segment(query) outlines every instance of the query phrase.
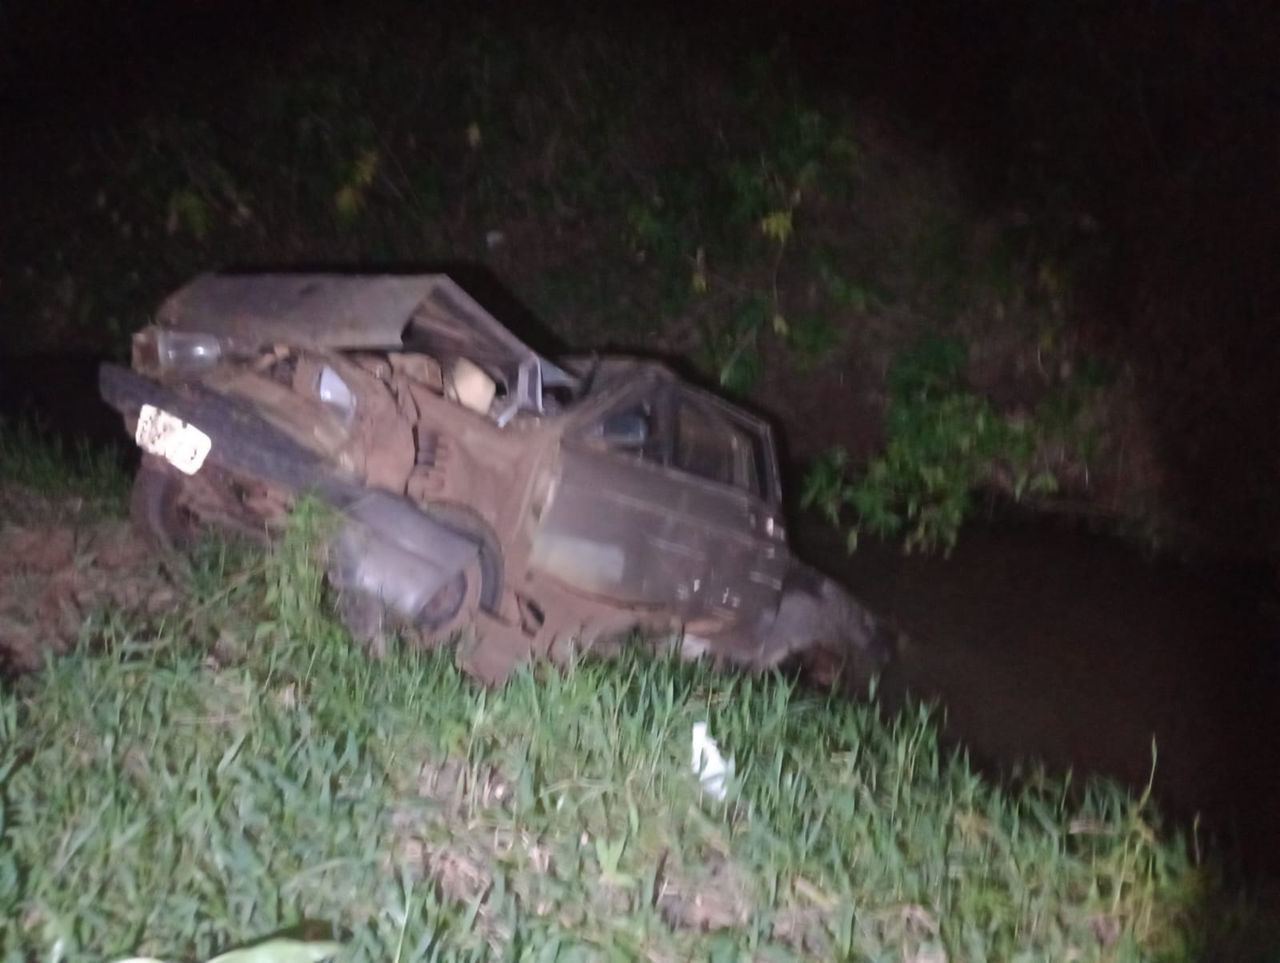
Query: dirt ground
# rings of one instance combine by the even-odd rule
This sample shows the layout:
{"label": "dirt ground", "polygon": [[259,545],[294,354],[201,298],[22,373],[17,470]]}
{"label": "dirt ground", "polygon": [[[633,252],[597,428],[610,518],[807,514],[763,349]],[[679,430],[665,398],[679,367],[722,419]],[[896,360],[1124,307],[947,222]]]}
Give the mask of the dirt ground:
{"label": "dirt ground", "polygon": [[180,591],[158,557],[123,519],[104,516],[100,508],[77,498],[48,497],[24,488],[0,484],[0,671],[17,672],[39,668],[47,653],[63,653],[83,639],[92,639],[99,631],[103,614],[108,611],[154,618],[174,608]]}

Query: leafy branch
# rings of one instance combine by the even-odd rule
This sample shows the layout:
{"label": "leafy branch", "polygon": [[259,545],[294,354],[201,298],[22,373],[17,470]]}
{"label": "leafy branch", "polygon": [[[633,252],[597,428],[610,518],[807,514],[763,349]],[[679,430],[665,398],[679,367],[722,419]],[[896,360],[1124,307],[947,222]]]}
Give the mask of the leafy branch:
{"label": "leafy branch", "polygon": [[1062,432],[1060,404],[1044,403],[1030,419],[1007,417],[997,411],[991,401],[970,389],[962,379],[968,355],[964,346],[955,340],[935,337],[926,339],[894,365],[889,377],[890,397],[886,413],[887,445],[856,477],[851,469],[847,453],[837,448],[819,460],[807,478],[801,504],[818,509],[835,527],[847,527],[848,550],[855,551],[863,529],[881,537],[903,536],[905,549],[950,552],[972,507],[973,492],[1001,477],[1011,480],[1006,486],[1015,499],[1026,494],[1053,494],[1059,487],[1058,477],[1036,459],[1043,441]]}

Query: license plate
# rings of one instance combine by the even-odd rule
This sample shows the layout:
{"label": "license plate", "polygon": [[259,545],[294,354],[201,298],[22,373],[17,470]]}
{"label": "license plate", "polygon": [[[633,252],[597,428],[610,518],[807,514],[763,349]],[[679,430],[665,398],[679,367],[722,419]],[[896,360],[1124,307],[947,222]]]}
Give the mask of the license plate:
{"label": "license plate", "polygon": [[140,410],[135,433],[136,442],[145,451],[163,458],[176,468],[190,476],[200,469],[211,449],[211,438],[198,428],[155,406],[144,404]]}

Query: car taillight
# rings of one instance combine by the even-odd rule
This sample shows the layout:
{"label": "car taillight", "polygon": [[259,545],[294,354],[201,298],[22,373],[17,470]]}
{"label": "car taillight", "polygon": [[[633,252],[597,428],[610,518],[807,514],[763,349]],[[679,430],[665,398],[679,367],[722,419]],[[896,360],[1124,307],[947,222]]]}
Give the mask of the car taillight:
{"label": "car taillight", "polygon": [[133,341],[133,367],[138,370],[156,369],[165,370],[212,367],[222,358],[222,346],[218,338],[207,334],[177,331],[155,327],[149,327],[135,335]]}

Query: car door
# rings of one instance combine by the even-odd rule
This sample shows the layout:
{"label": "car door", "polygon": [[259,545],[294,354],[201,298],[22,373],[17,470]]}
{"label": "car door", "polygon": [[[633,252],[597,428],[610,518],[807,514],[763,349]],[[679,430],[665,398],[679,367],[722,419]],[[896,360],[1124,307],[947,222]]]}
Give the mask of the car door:
{"label": "car door", "polygon": [[673,609],[684,618],[697,611],[703,584],[702,575],[710,559],[709,548],[681,514],[675,496],[679,487],[670,468],[672,415],[670,383],[652,379],[624,392],[563,439],[558,474],[533,536],[530,566],[585,594],[627,604]]}
{"label": "car door", "polygon": [[532,566],[580,591],[624,602],[670,608],[687,621],[708,616],[727,624],[752,624],[775,611],[788,555],[778,511],[777,468],[767,427],[708,396],[670,381],[654,383],[620,398],[563,443],[558,481],[533,540]]}
{"label": "car door", "polygon": [[711,561],[704,573],[703,600],[707,613],[726,625],[757,626],[769,622],[777,608],[789,555],[782,524],[776,460],[769,430],[763,422],[709,394],[681,385],[674,394],[672,468],[683,476],[680,516],[698,532],[685,536],[707,546]]}

